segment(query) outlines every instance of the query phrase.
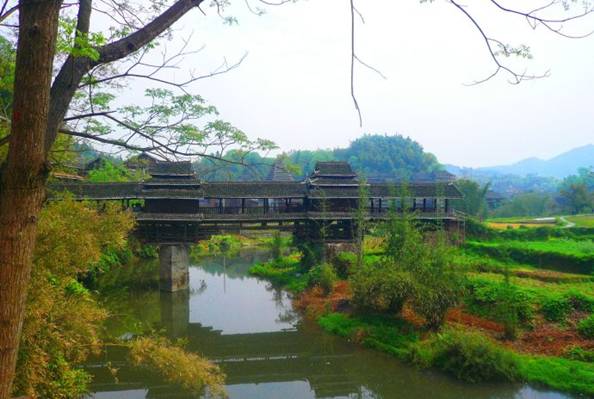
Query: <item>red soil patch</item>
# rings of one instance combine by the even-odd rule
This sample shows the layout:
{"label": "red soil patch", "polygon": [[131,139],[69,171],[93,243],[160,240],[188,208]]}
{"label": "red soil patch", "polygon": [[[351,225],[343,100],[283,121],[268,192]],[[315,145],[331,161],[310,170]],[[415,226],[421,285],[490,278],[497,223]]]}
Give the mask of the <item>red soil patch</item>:
{"label": "red soil patch", "polygon": [[348,308],[352,295],[348,281],[339,281],[334,284],[332,292],[328,295],[325,294],[321,287],[317,286],[303,292],[294,301],[294,305],[299,309],[311,317],[316,317],[328,312],[341,310],[342,311]]}
{"label": "red soil patch", "polygon": [[446,321],[453,323],[459,324],[470,327],[492,332],[501,333],[504,331],[504,327],[501,324],[494,321],[476,316],[465,312],[460,308],[455,308],[448,311],[446,317]]}
{"label": "red soil patch", "polygon": [[400,316],[401,317],[409,323],[417,328],[421,328],[423,327],[425,323],[425,319],[414,312],[414,310],[407,304],[405,304],[402,309]]}
{"label": "red soil patch", "polygon": [[515,341],[506,343],[508,346],[518,351],[526,353],[557,356],[561,356],[567,352],[571,347],[579,347],[589,350],[594,350],[594,340],[586,339],[579,335],[570,320],[570,325],[564,329],[555,324],[539,320],[533,330],[524,333]]}

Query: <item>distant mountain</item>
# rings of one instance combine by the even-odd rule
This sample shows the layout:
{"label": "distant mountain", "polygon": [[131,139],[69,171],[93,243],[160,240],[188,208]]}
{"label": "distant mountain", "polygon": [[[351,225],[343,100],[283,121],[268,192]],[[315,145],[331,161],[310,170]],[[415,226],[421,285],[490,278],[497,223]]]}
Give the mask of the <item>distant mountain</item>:
{"label": "distant mountain", "polygon": [[472,169],[468,168],[462,168],[451,165],[446,165],[446,169],[450,172],[460,176],[472,174],[495,175],[516,175],[520,176],[535,175],[545,177],[552,177],[561,179],[570,175],[576,174],[579,168],[594,166],[594,144],[591,144],[573,149],[550,159],[544,160],[537,158],[529,158],[513,164],[489,167],[484,167]]}

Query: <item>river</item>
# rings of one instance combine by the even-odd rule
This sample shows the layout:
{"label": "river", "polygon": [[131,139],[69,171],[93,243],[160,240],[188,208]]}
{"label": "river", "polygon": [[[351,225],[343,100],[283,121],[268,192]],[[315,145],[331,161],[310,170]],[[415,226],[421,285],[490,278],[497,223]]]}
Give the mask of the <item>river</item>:
{"label": "river", "polygon": [[[468,384],[450,378],[438,372],[422,371],[401,363],[388,355],[365,349],[322,331],[315,323],[301,318],[292,308],[287,292],[274,289],[268,283],[246,275],[248,268],[266,254],[254,251],[246,251],[232,259],[209,258],[190,268],[190,290],[186,293],[167,294],[152,290],[114,294],[109,303],[114,316],[108,326],[110,333],[126,338],[148,330],[161,331],[174,339],[185,339],[188,349],[201,354],[218,363],[228,376],[226,388],[230,398],[294,399],[325,398],[482,399],[565,399],[573,396],[520,384]],[[113,348],[88,362],[87,368],[94,377],[89,398],[100,399],[194,398],[177,386],[165,382],[154,373],[129,366],[123,349]],[[118,369],[114,376],[105,365]]]}

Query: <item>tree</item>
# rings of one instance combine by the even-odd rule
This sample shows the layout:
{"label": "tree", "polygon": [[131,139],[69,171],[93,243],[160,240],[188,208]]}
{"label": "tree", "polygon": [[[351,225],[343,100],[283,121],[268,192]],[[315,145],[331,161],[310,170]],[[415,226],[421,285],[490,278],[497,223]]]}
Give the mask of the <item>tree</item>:
{"label": "tree", "polygon": [[475,216],[484,216],[487,208],[486,203],[486,195],[489,190],[490,184],[488,183],[481,187],[479,184],[473,181],[464,179],[460,179],[456,181],[456,186],[461,192],[463,196],[461,204],[461,209],[468,214]]}
{"label": "tree", "polygon": [[[202,4],[203,0],[177,0],[170,5],[155,1],[145,8],[134,8],[127,4],[105,2],[112,10],[101,10],[89,0],[80,0],[76,15],[63,18],[60,33],[65,32],[66,40],[58,40],[61,11],[67,12],[70,4],[62,4],[62,0],[21,0],[13,7],[7,9],[8,1],[3,1],[0,10],[0,21],[4,21],[18,10],[18,40],[15,65],[10,135],[1,139],[0,144],[8,144],[8,153],[0,172],[0,327],[0,399],[10,396],[29,280],[39,212],[43,202],[46,184],[50,169],[49,154],[60,132],[126,148],[180,156],[214,156],[206,152],[212,143],[225,150],[234,144],[250,149],[271,147],[273,143],[263,140],[250,141],[244,133],[222,121],[212,121],[202,130],[194,129],[186,122],[215,109],[195,107],[201,99],[191,95],[174,96],[162,91],[152,93],[157,101],[172,100],[169,110],[158,115],[156,121],[140,110],[129,107],[112,112],[104,107],[110,96],[96,88],[103,84],[114,84],[115,80],[135,76],[156,79],[153,73],[137,74],[133,68],[143,64],[142,58],[155,40],[163,34],[183,15]],[[90,32],[92,8],[110,14],[120,25],[115,27],[110,38]],[[121,73],[113,63],[123,59],[132,59],[132,66]],[[86,119],[87,131],[75,131],[71,125]],[[181,88],[200,77],[192,77],[185,83],[161,81]],[[125,136],[110,129],[110,123],[128,131]],[[58,71],[52,83],[54,63],[58,55]],[[74,101],[78,115],[68,115]],[[184,118],[174,121],[167,117],[183,114]],[[156,70],[167,66],[171,59],[166,59]],[[139,121],[127,116],[146,117]],[[98,125],[98,118],[109,121]]]}
{"label": "tree", "polygon": [[587,187],[585,183],[571,183],[568,185],[560,189],[560,194],[572,214],[576,214],[582,212],[589,212],[594,205],[594,196],[592,191],[588,191]]}

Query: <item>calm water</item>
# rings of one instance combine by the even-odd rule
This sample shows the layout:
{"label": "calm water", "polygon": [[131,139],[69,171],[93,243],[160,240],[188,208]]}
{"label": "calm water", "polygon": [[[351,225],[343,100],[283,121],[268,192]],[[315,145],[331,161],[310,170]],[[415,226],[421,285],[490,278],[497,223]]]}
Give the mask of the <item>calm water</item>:
{"label": "calm water", "polygon": [[[482,399],[558,399],[572,396],[522,385],[500,384],[464,384],[438,373],[419,371],[383,354],[363,349],[340,338],[324,333],[314,323],[303,320],[292,310],[290,300],[285,292],[272,289],[266,282],[247,276],[247,270],[262,254],[250,252],[229,260],[210,259],[190,268],[190,293],[164,294],[157,291],[129,293],[110,298],[111,306],[116,316],[109,327],[114,335],[126,337],[151,329],[163,331],[172,338],[184,338],[188,343],[188,348],[217,362],[227,374],[227,390],[231,398],[327,398]],[[88,370],[95,376],[90,397],[98,399],[190,398],[194,397],[176,386],[166,383],[157,376],[127,365],[125,351],[111,350],[89,363]],[[105,364],[118,368],[117,381],[109,372]]]}

